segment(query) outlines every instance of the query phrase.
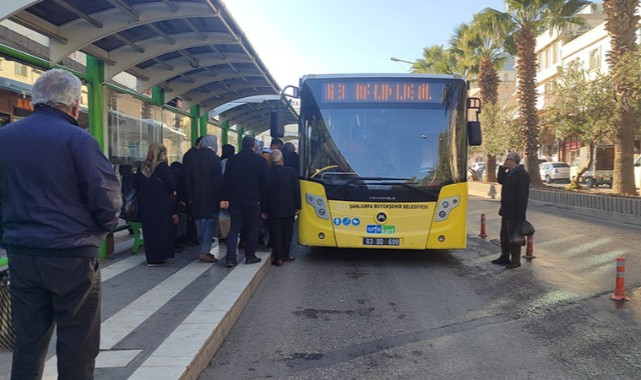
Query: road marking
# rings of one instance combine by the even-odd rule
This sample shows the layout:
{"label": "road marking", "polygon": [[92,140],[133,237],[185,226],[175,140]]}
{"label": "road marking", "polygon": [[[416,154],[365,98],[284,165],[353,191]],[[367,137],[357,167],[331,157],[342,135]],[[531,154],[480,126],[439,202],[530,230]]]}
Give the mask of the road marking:
{"label": "road marking", "polygon": [[138,255],[132,256],[109,265],[102,269],[101,270],[101,278],[103,283],[112,278],[130,269],[139,265],[146,260],[144,253]]}

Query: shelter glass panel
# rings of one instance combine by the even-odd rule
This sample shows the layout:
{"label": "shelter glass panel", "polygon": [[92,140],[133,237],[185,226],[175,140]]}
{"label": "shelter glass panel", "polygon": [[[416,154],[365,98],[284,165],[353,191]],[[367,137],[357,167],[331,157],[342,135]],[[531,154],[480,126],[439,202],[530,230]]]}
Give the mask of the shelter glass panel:
{"label": "shelter glass panel", "polygon": [[212,135],[217,137],[218,147],[217,154],[220,156],[222,153],[222,128],[214,124],[210,123],[208,123],[207,128],[207,133],[208,135]]}

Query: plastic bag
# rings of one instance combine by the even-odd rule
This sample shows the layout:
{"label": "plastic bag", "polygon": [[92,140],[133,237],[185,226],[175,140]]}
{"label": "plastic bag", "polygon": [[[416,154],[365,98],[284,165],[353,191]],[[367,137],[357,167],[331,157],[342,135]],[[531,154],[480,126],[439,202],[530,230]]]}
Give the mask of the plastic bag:
{"label": "plastic bag", "polygon": [[127,194],[125,198],[125,204],[123,208],[122,218],[129,222],[131,221],[136,222],[140,222],[139,206],[137,193],[137,189],[131,189]]}
{"label": "plastic bag", "polygon": [[535,229],[534,227],[529,221],[525,220],[521,223],[521,229],[520,227],[521,233],[522,235],[526,236],[530,236],[534,235],[535,231]]}
{"label": "plastic bag", "polygon": [[231,225],[231,220],[229,212],[226,210],[221,210],[218,216],[218,220],[216,232],[216,237],[220,239],[226,239],[229,233]]}
{"label": "plastic bag", "polygon": [[515,246],[525,246],[526,244],[526,240],[525,236],[521,234],[521,228],[514,228],[512,235],[510,239],[510,245]]}

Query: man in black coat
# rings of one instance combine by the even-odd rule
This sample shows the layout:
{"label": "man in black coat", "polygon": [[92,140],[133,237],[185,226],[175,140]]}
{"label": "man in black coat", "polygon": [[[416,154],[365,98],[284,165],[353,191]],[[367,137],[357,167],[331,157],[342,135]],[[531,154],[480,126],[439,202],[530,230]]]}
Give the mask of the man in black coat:
{"label": "man in black coat", "polygon": [[285,166],[293,168],[297,174],[299,171],[299,157],[295,150],[297,150],[292,142],[288,142],[283,145],[281,150],[284,160],[284,164]]}
{"label": "man in black coat", "polygon": [[255,139],[251,136],[245,136],[242,141],[242,150],[236,155],[228,159],[224,176],[225,184],[221,208],[228,208],[231,218],[231,228],[227,240],[226,266],[231,267],[237,265],[237,258],[236,253],[238,246],[238,239],[241,229],[246,237],[245,258],[245,264],[257,263],[262,260],[255,255],[258,243],[258,225],[261,209],[261,202],[266,199],[268,189],[269,173],[269,167],[265,159],[255,153],[253,149],[255,145]]}
{"label": "man in black coat", "polygon": [[280,150],[276,149],[271,151],[272,166],[269,190],[269,194],[266,202],[263,206],[263,212],[262,217],[269,220],[270,236],[272,248],[272,263],[278,266],[282,266],[284,261],[293,261],[294,257],[290,255],[290,248],[295,217],[299,212],[301,208],[301,201],[298,178],[296,171],[292,168],[284,166],[283,154]]}
{"label": "man in black coat", "polygon": [[[192,216],[188,212],[187,231],[187,243],[190,245],[199,245],[199,241],[196,229],[195,222]],[[201,147],[200,143],[204,135],[196,138],[194,146],[189,149],[183,156],[182,160],[183,166],[188,164],[194,155]]]}
{"label": "man in black coat", "polygon": [[521,246],[510,244],[511,237],[516,229],[520,228],[521,224],[526,218],[526,214],[529,194],[530,177],[521,164],[519,165],[521,159],[519,155],[513,151],[507,154],[504,165],[499,166],[498,181],[502,186],[501,193],[501,206],[498,214],[502,216],[500,236],[501,244],[501,254],[499,258],[492,261],[493,264],[506,265],[507,269],[515,268],[520,266]]}
{"label": "man in black coat", "polygon": [[222,191],[223,181],[220,160],[216,154],[217,146],[217,137],[210,135],[205,135],[200,141],[200,149],[194,150],[190,157],[184,163],[184,169],[185,187],[189,204],[189,212],[195,222],[200,248],[197,256],[200,261],[213,262],[219,261],[210,253],[215,223],[219,210],[219,204],[222,198]]}

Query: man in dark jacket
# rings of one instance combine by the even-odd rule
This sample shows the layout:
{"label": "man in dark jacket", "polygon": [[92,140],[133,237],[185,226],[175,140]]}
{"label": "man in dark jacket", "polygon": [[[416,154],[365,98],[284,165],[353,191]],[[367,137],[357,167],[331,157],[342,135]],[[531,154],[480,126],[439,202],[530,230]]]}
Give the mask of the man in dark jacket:
{"label": "man in dark jacket", "polygon": [[221,207],[229,209],[231,220],[231,228],[227,240],[226,266],[231,267],[237,265],[236,253],[238,246],[238,239],[241,229],[246,237],[245,258],[246,265],[262,261],[255,254],[258,243],[258,225],[261,209],[260,203],[266,199],[269,179],[269,167],[265,159],[254,152],[255,139],[250,136],[245,136],[242,141],[242,150],[236,155],[228,159],[224,176],[225,188]]}
{"label": "man in dark jacket", "polygon": [[217,145],[217,137],[210,135],[206,135],[200,141],[200,149],[194,151],[190,157],[183,165],[185,184],[190,213],[195,222],[200,247],[198,257],[201,261],[210,262],[219,261],[210,253],[215,223],[219,210],[219,204],[222,198],[222,184],[223,180],[219,156],[216,155]]}
{"label": "man in dark jacket", "polygon": [[101,281],[99,269],[99,246],[110,229],[117,225],[121,204],[120,187],[113,168],[102,152],[96,140],[77,124],[82,81],[64,70],[50,70],[42,74],[33,85],[32,93],[35,112],[29,117],[0,128],[0,241],[7,249],[11,279],[10,285],[16,336],[11,379],[33,379],[42,377],[47,350],[55,325],[57,329],[58,377],[62,379],[93,379],[95,359],[99,351],[100,331]]}
{"label": "man in dark jacket", "polygon": [[298,175],[294,169],[289,167],[284,166],[284,159],[281,151],[277,149],[271,151],[272,164],[269,190],[269,194],[267,200],[263,206],[263,212],[262,217],[269,220],[270,235],[272,250],[272,263],[278,266],[282,266],[284,261],[293,261],[294,257],[290,255],[290,248],[295,217],[299,212],[301,208],[301,203],[298,179]]}
{"label": "man in dark jacket", "polygon": [[503,165],[499,166],[498,177],[498,182],[502,185],[501,194],[501,204],[499,213],[502,217],[501,224],[500,238],[501,244],[501,254],[499,258],[492,261],[493,264],[505,265],[507,269],[515,268],[520,266],[521,250],[521,245],[510,245],[511,238],[516,229],[520,228],[522,222],[526,219],[526,214],[529,194],[530,176],[520,164],[520,156],[514,152],[507,153],[506,159]]}
{"label": "man in dark jacket", "polygon": [[298,175],[299,169],[299,157],[297,153],[296,154],[296,149],[293,143],[287,141],[283,146],[281,151],[283,155],[284,161],[285,166],[293,168]]}
{"label": "man in dark jacket", "polygon": [[[194,218],[188,213],[187,228],[187,244],[192,245],[199,245],[199,241],[195,224]],[[196,152],[200,150],[201,146],[200,142],[204,136],[200,136],[195,139],[194,146],[184,153],[182,160],[183,166],[188,165],[190,161]]]}

